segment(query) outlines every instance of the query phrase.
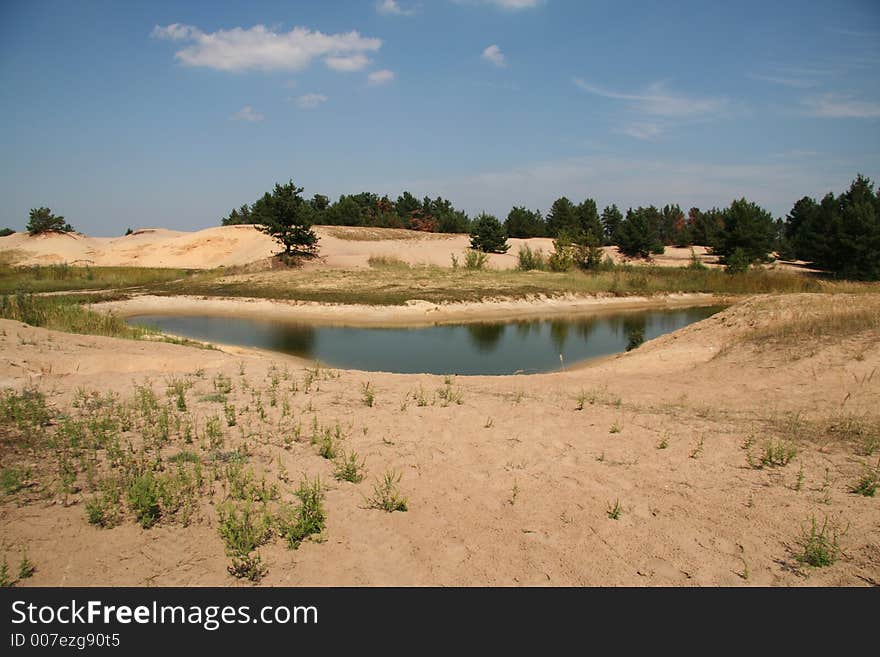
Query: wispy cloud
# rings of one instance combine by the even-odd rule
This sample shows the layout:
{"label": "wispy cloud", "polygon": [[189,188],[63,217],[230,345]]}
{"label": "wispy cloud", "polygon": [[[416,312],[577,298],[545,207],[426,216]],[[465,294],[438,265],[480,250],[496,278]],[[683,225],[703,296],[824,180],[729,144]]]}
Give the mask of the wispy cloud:
{"label": "wispy cloud", "polygon": [[377,86],[389,83],[393,81],[395,77],[395,73],[391,70],[384,69],[372,72],[367,77],[369,85]]}
{"label": "wispy cloud", "polygon": [[300,108],[305,109],[314,109],[328,100],[328,97],[322,94],[312,93],[302,95],[295,98],[295,101]]}
{"label": "wispy cloud", "polygon": [[233,114],[230,118],[236,120],[250,122],[258,122],[263,121],[264,115],[254,110],[252,106],[247,105]]}
{"label": "wispy cloud", "polygon": [[512,11],[516,11],[535,8],[544,4],[546,0],[453,0],[458,4],[477,4],[494,6],[504,10]]}
{"label": "wispy cloud", "polygon": [[807,88],[816,86],[816,81],[797,77],[789,77],[772,75],[750,74],[748,77],[754,80],[765,82],[792,88]]}
{"label": "wispy cloud", "polygon": [[620,129],[620,132],[637,139],[652,141],[656,140],[661,137],[666,128],[661,124],[655,123],[636,122],[627,125]]}
{"label": "wispy cloud", "polygon": [[652,83],[644,92],[636,93],[628,93],[609,90],[589,83],[579,78],[575,78],[574,83],[577,87],[592,94],[607,98],[628,101],[632,108],[644,114],[660,117],[673,118],[681,118],[705,116],[721,113],[728,105],[727,99],[723,98],[699,97],[677,94],[667,90],[664,83],[660,82]]}
{"label": "wispy cloud", "polygon": [[404,8],[395,0],[383,0],[376,5],[377,11],[382,14],[404,16],[409,16],[414,14],[415,10],[411,8]]}
{"label": "wispy cloud", "polygon": [[335,70],[352,70],[344,68],[360,62],[359,57],[366,59],[365,53],[378,51],[382,45],[382,39],[361,36],[357,31],[334,34],[326,34],[303,27],[296,27],[288,32],[276,32],[263,25],[257,25],[247,29],[239,27],[206,34],[196,27],[179,24],[165,26],[156,26],[151,33],[154,38],[190,43],[175,53],[176,59],[186,66],[204,67],[225,71],[268,70],[301,70],[309,66],[314,59],[323,58],[329,67],[343,66]]}
{"label": "wispy cloud", "polygon": [[850,96],[833,94],[823,94],[825,95],[804,99],[807,115],[818,118],[846,118],[869,119],[880,118],[880,103],[858,100]]}
{"label": "wispy cloud", "polygon": [[498,45],[492,44],[484,49],[481,56],[482,58],[498,67],[502,67],[506,66],[506,58]]}
{"label": "wispy cloud", "polygon": [[345,56],[332,56],[328,57],[324,60],[326,65],[332,69],[341,72],[352,72],[359,71],[366,67],[370,62],[369,58],[362,54],[358,53],[353,55]]}

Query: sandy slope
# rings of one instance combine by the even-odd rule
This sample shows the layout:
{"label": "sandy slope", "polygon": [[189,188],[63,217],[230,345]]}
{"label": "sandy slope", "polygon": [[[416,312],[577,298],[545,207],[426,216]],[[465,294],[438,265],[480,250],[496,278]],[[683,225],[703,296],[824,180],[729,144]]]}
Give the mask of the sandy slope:
{"label": "sandy slope", "polygon": [[[718,357],[720,348],[757,327],[822,309],[829,299],[818,294],[749,299],[716,316],[643,345],[638,350],[573,371],[535,376],[458,377],[453,385],[462,392],[462,404],[419,406],[409,394],[422,388],[430,397],[444,385],[443,377],[339,371],[339,377],[323,378],[310,394],[286,392],[297,421],[343,425],[346,445],[366,458],[368,479],[359,485],[332,480],[332,466],[306,440],[284,450],[279,408],[269,408],[266,423],[249,414],[238,421],[264,436],[251,443],[251,465],[274,481],[281,462],[291,476],[281,495],[288,500],[302,472],[327,481],[328,526],[322,542],[308,542],[291,552],[278,540],[260,550],[270,569],[265,585],[754,585],[860,585],[880,582],[880,505],[878,499],[852,495],[847,489],[861,471],[861,458],[833,436],[800,441],[797,461],[784,468],[753,469],[747,465],[742,443],[751,435],[759,442],[777,435],[772,420],[792,411],[814,418],[876,414],[880,400],[880,337],[872,333],[769,352],[738,347]],[[162,524],[144,532],[130,520],[109,531],[86,524],[82,492],[68,508],[56,498],[0,502],[0,537],[11,561],[24,545],[38,568],[33,585],[81,584],[230,585],[214,510],[206,506],[197,522],[186,528]],[[61,407],[79,386],[128,395],[134,381],[150,380],[163,398],[165,377],[202,371],[187,399],[198,416],[216,412],[216,406],[196,400],[211,389],[211,377],[222,370],[237,383],[231,400],[242,410],[253,398],[241,389],[240,367],[251,385],[266,389],[270,367],[289,368],[291,379],[304,380],[303,364],[283,356],[256,352],[224,353],[170,345],[61,334],[0,320],[0,387],[37,383]],[[829,568],[811,569],[794,559],[801,527],[813,516],[849,523],[842,559]],[[390,514],[366,508],[372,480],[389,468],[400,470],[410,511]],[[372,409],[361,402],[361,384],[370,381],[377,390]],[[32,458],[6,444],[3,465]],[[624,511],[618,520],[609,519],[605,510],[618,499]],[[853,297],[849,302],[880,307],[880,297]],[[581,390],[588,398],[583,411],[574,410]],[[800,464],[804,474],[802,490],[794,490]]]}
{"label": "sandy slope", "polygon": [[[213,227],[191,233],[162,229],[141,229],[129,236],[110,238],[89,237],[84,235],[51,233],[32,237],[23,232],[0,238],[0,256],[6,251],[13,264],[30,265],[67,263],[80,265],[166,267],[201,269],[242,265],[268,257],[279,249],[271,238],[249,226]],[[320,226],[315,228],[320,238],[320,254],[322,265],[341,268],[366,267],[371,256],[398,258],[412,264],[431,264],[450,267],[453,253],[461,260],[469,244],[469,236],[433,234],[406,230]],[[553,251],[552,239],[537,238],[528,240],[511,239],[508,254],[489,256],[491,266],[502,269],[516,267],[518,247],[527,243],[534,249],[542,249],[546,255]],[[665,254],[656,258],[658,265],[685,266],[691,257],[691,250],[670,247]],[[612,257],[621,260],[614,247],[605,250]],[[696,247],[698,253],[705,254],[705,248]],[[706,257],[708,263],[714,258]]]}

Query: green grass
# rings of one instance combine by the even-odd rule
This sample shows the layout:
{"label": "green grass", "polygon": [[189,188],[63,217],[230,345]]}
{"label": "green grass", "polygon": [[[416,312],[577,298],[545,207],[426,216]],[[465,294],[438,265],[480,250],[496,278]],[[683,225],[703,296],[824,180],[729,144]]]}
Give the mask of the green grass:
{"label": "green grass", "polygon": [[164,283],[189,276],[192,271],[183,269],[135,267],[109,267],[73,266],[66,264],[42,266],[14,267],[0,261],[0,294],[9,294],[20,290],[35,293],[87,290],[102,290],[131,288]]}
{"label": "green grass", "polygon": [[79,304],[89,298],[60,296],[40,297],[23,293],[16,294],[0,296],[0,318],[10,319],[34,326],[73,333],[137,339],[150,335],[157,335],[156,331],[144,327],[130,326],[122,319],[113,315],[93,312]]}
{"label": "green grass", "polygon": [[[878,284],[836,282],[802,274],[755,269],[741,274],[731,275],[717,269],[625,265],[592,273],[577,271],[560,272],[503,270],[471,270],[461,267],[455,269],[436,266],[409,266],[403,263],[376,260],[369,270],[278,270],[254,276],[221,276],[217,271],[197,273],[177,281],[149,286],[149,292],[162,295],[188,294],[210,296],[253,297],[333,303],[381,305],[401,305],[412,299],[423,299],[434,303],[479,301],[488,298],[525,298],[540,295],[553,296],[606,294],[616,296],[651,295],[677,292],[725,295],[744,295],[764,293],[833,292],[863,293],[880,291]],[[406,276],[401,275],[401,269],[406,269]]]}

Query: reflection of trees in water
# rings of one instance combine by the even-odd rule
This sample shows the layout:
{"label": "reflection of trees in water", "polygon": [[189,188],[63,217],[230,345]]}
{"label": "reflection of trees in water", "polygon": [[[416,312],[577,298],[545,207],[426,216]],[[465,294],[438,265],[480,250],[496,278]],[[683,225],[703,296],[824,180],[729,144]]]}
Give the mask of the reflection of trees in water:
{"label": "reflection of trees in water", "polygon": [[465,326],[476,348],[482,352],[487,352],[495,349],[505,330],[506,326],[500,323],[472,323]]}
{"label": "reflection of trees in water", "polygon": [[302,324],[278,324],[273,326],[268,336],[268,348],[286,353],[303,356],[312,356],[314,352],[317,329],[313,326]]}
{"label": "reflection of trees in water", "polygon": [[550,321],[550,337],[556,348],[559,353],[562,353],[566,341],[571,327],[570,321],[560,320]]}
{"label": "reflection of trees in water", "polygon": [[622,322],[622,326],[627,342],[626,351],[630,351],[640,346],[645,340],[645,334],[647,323],[647,315],[643,313],[624,316]]}
{"label": "reflection of trees in water", "polygon": [[524,338],[531,334],[532,330],[540,330],[540,322],[536,321],[518,321],[513,324],[518,337]]}

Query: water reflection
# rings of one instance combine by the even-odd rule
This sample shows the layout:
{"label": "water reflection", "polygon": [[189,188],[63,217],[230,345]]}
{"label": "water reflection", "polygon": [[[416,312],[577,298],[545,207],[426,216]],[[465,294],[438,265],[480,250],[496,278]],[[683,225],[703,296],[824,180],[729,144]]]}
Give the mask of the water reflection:
{"label": "water reflection", "polygon": [[193,316],[144,316],[133,318],[133,322],[155,326],[166,332],[211,342],[269,349],[320,361],[334,367],[408,373],[510,374],[516,372],[528,373],[554,370],[560,368],[560,355],[566,365],[589,358],[632,350],[646,341],[704,318],[718,311],[720,306],[671,310],[658,310],[574,317],[563,319],[442,325],[416,328],[360,328],[307,325],[264,320]]}

